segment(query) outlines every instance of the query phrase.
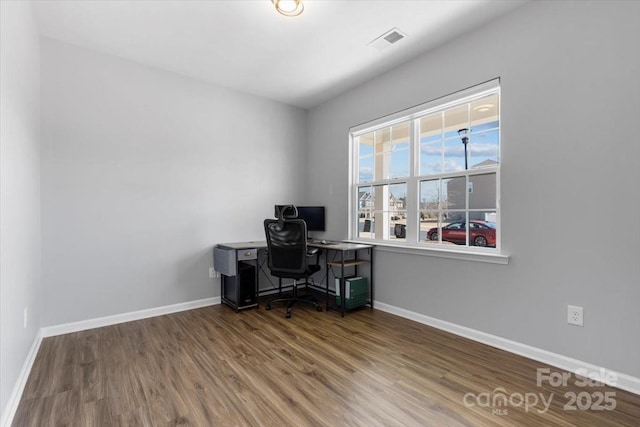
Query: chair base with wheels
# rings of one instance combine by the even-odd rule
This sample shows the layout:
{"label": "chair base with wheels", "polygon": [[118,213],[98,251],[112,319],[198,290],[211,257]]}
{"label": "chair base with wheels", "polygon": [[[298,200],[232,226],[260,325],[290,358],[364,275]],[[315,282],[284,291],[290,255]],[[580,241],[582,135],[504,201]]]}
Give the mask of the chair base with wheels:
{"label": "chair base with wheels", "polygon": [[265,306],[265,310],[271,310],[271,305],[275,303],[279,303],[284,302],[288,303],[287,305],[287,309],[285,317],[290,319],[293,306],[297,303],[300,302],[308,304],[315,306],[317,311],[323,311],[322,307],[318,301],[314,296],[310,294],[301,296],[298,296],[297,291],[298,283],[294,278],[293,285],[292,297],[278,297],[268,301]]}

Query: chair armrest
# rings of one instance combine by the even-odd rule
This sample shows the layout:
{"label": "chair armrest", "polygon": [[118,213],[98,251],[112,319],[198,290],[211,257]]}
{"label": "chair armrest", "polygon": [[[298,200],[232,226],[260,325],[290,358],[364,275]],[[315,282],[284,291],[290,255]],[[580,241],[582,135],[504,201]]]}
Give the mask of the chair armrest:
{"label": "chair armrest", "polygon": [[322,249],[318,248],[307,248],[307,257],[310,258],[314,255],[315,255],[315,264],[318,265],[319,265],[320,260],[320,256],[322,253]]}

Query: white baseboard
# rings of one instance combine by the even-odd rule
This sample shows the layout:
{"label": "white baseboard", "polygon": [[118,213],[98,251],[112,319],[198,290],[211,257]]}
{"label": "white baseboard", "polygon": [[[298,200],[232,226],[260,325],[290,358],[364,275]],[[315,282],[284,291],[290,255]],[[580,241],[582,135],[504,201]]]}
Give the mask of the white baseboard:
{"label": "white baseboard", "polygon": [[221,303],[221,297],[213,297],[199,300],[176,304],[160,307],[115,315],[92,319],[53,326],[41,328],[41,333],[42,337],[47,337],[59,335],[112,325],[137,320],[194,309],[219,304]]}
{"label": "white baseboard", "polygon": [[0,421],[0,426],[5,427],[10,427],[16,412],[34,362],[43,338],[41,330],[40,329],[28,353],[15,385],[10,396],[7,404],[3,411],[1,420]]}
{"label": "white baseboard", "polygon": [[640,395],[640,378],[620,373],[582,361],[493,335],[410,311],[377,301],[373,305],[377,309],[430,326],[494,347],[556,367],[575,374],[587,373],[599,373],[606,372],[607,374],[599,377],[605,379],[610,375],[616,381],[606,383],[611,386],[636,394]]}

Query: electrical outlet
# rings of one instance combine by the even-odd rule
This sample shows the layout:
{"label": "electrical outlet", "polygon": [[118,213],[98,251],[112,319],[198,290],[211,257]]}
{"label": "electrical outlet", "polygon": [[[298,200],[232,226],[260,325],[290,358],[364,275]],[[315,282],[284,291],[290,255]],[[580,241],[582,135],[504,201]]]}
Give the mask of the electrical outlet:
{"label": "electrical outlet", "polygon": [[212,267],[210,267],[209,270],[209,278],[215,278],[216,276],[216,272],[214,268]]}
{"label": "electrical outlet", "polygon": [[583,326],[583,308],[581,307],[576,306],[568,305],[568,315],[567,320],[569,324],[571,324],[579,326]]}

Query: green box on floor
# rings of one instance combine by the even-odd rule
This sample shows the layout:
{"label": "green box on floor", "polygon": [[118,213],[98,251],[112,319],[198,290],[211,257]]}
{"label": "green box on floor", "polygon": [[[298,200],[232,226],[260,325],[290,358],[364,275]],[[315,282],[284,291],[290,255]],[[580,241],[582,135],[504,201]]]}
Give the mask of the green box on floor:
{"label": "green box on floor", "polygon": [[[366,305],[368,301],[368,285],[367,278],[363,277],[349,277],[345,279],[345,292],[346,296],[345,303],[345,308],[349,309]],[[340,278],[336,278],[336,303],[339,307],[341,304],[341,300],[339,282]]]}

